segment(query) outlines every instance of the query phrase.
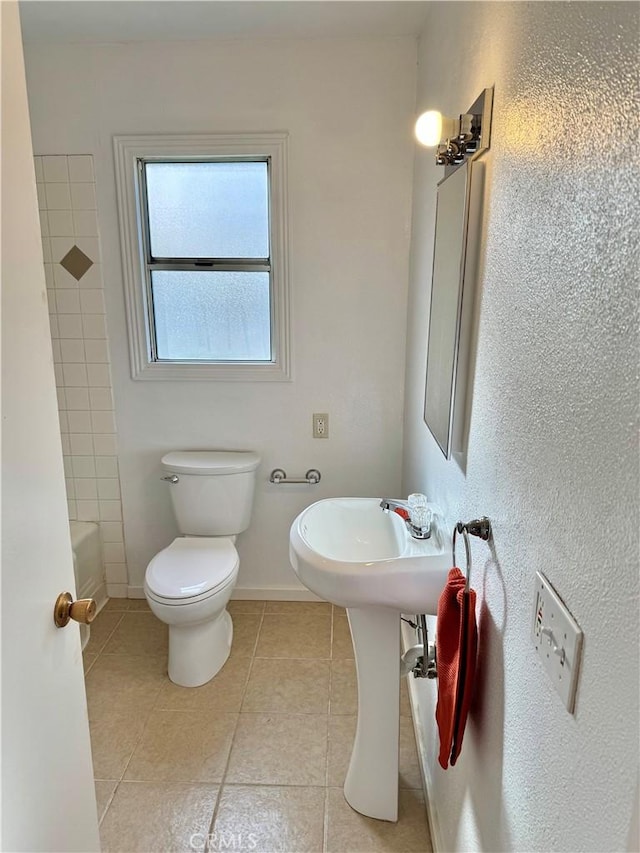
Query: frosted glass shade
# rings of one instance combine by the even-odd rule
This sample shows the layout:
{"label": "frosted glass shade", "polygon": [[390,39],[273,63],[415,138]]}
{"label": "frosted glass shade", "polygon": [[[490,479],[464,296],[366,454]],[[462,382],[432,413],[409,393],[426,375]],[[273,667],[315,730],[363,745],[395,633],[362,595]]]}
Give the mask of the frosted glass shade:
{"label": "frosted glass shade", "polygon": [[417,120],[415,126],[415,135],[418,142],[426,147],[436,147],[450,138],[456,136],[458,131],[456,120],[442,115],[438,110],[423,112]]}

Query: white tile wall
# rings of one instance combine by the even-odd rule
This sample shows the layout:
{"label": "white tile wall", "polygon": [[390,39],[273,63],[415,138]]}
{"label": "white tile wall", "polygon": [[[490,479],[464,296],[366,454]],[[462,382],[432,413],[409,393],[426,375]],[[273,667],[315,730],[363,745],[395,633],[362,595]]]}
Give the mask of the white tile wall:
{"label": "white tile wall", "polygon": [[[100,525],[108,595],[126,598],[128,580],[124,546],[116,440],[116,430],[109,362],[109,348],[106,328],[93,166],[91,155],[35,156],[35,164],[48,298],[69,513],[71,520],[97,521]],[[59,263],[75,244],[94,263],[79,281]]]}

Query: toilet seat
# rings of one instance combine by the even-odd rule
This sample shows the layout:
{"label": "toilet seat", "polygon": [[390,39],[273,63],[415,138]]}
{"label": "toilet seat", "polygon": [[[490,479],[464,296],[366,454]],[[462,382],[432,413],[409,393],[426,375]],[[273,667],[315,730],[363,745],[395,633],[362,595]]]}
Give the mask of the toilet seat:
{"label": "toilet seat", "polygon": [[238,554],[230,538],[190,537],[178,537],[169,546],[158,553],[149,563],[145,576],[145,593],[160,603],[171,605],[187,605],[203,600],[215,594],[235,580],[239,562]]}

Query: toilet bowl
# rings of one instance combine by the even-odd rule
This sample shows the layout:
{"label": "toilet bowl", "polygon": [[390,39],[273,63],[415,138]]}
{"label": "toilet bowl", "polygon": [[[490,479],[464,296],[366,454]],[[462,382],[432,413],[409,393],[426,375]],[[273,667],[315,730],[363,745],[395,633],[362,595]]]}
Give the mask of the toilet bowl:
{"label": "toilet bowl", "polygon": [[213,678],[226,661],[230,653],[233,636],[232,620],[226,608],[238,577],[239,559],[235,546],[236,535],[247,528],[250,518],[256,471],[261,459],[252,452],[185,451],[168,453],[162,460],[162,466],[167,475],[162,477],[170,489],[173,507],[182,534],[152,558],[145,573],[144,592],[152,612],[169,626],[168,675],[173,682],[183,687],[198,687]]}
{"label": "toilet bowl", "polygon": [[239,558],[232,540],[227,538],[179,537],[152,559],[145,575],[144,591],[152,612],[169,626],[169,642],[168,675],[173,682],[184,687],[196,687],[208,682],[226,662],[231,649],[233,630],[231,618],[226,609],[238,576]]}

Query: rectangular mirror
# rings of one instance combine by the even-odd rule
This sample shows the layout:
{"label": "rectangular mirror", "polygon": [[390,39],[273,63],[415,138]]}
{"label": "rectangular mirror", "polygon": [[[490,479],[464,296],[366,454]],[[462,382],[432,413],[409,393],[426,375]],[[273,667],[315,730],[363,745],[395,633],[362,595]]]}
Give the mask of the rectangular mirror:
{"label": "rectangular mirror", "polygon": [[447,460],[454,453],[463,453],[466,442],[467,422],[468,372],[478,238],[480,226],[483,168],[481,163],[471,160],[458,167],[438,184],[437,195],[435,239],[428,344],[424,420]]}

